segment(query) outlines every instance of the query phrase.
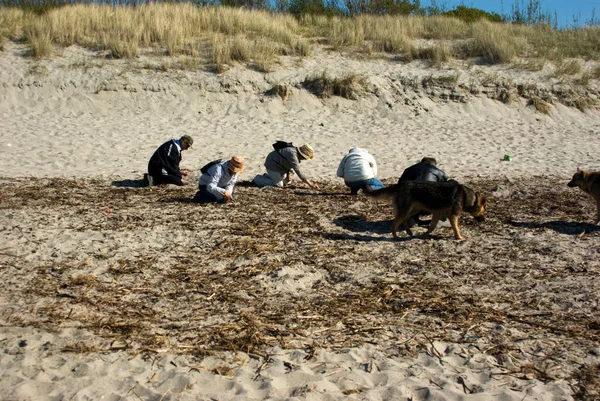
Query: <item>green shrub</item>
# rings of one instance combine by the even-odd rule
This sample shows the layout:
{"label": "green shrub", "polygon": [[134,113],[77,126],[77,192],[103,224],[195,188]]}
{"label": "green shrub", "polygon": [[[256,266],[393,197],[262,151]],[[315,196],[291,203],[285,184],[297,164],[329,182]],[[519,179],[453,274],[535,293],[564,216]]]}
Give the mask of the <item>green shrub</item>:
{"label": "green shrub", "polygon": [[442,15],[454,17],[469,23],[475,22],[481,19],[485,19],[494,22],[502,22],[503,18],[499,14],[495,13],[491,13],[475,8],[467,7],[463,5],[459,5],[453,10],[442,13]]}

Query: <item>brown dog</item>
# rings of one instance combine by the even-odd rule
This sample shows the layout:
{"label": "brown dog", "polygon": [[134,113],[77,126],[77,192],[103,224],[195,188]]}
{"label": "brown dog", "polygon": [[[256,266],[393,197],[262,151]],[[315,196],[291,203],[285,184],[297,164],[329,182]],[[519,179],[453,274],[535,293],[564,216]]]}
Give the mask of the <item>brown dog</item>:
{"label": "brown dog", "polygon": [[600,221],[600,172],[592,172],[578,169],[576,173],[573,176],[571,180],[567,185],[570,187],[578,187],[584,192],[590,195],[595,200],[597,208],[597,216],[595,222],[597,225]]}
{"label": "brown dog", "polygon": [[413,235],[407,222],[410,217],[419,212],[424,211],[432,214],[432,221],[426,234],[433,232],[441,218],[448,218],[453,229],[456,239],[463,240],[458,224],[460,214],[464,211],[469,213],[479,221],[484,220],[484,214],[486,206],[486,198],[482,195],[463,185],[452,180],[444,182],[404,181],[398,184],[377,190],[372,190],[369,186],[365,187],[365,193],[369,196],[377,198],[391,198],[394,210],[395,216],[392,226],[392,234],[396,239],[398,227],[402,224],[409,235]]}

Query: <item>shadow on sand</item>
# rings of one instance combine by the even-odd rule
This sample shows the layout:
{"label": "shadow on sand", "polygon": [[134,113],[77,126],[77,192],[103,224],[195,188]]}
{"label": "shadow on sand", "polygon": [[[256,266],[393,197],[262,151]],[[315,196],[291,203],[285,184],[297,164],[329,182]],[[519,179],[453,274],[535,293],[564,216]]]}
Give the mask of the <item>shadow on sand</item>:
{"label": "shadow on sand", "polygon": [[397,240],[390,236],[388,237],[379,237],[364,235],[357,235],[338,233],[321,233],[321,236],[325,239],[340,241],[349,241],[372,242],[374,241],[379,242],[404,242],[408,240],[415,238],[413,237],[404,237]]}
{"label": "shadow on sand", "polygon": [[374,221],[366,221],[363,216],[355,215],[347,215],[332,219],[334,224],[347,230],[357,233],[366,233],[387,234],[391,233],[392,220]]}
{"label": "shadow on sand", "polygon": [[507,223],[515,227],[531,229],[547,228],[562,234],[573,235],[579,235],[583,233],[590,233],[600,231],[600,226],[591,223],[573,222],[558,220],[557,221],[539,222],[526,222],[510,221]]}
{"label": "shadow on sand", "polygon": [[[299,188],[294,190],[294,194],[300,196],[345,196],[348,195],[343,193],[337,192],[330,192],[316,191],[308,189],[304,190],[303,190]],[[293,187],[289,187],[290,189],[294,189]]]}
{"label": "shadow on sand", "polygon": [[128,179],[124,180],[113,181],[110,185],[117,187],[138,188],[140,188],[148,186],[148,182],[143,179],[136,180]]}
{"label": "shadow on sand", "polygon": [[187,197],[172,197],[168,198],[165,198],[158,201],[161,203],[184,203],[188,204],[205,205],[205,204],[198,203],[193,201],[193,198]]}
{"label": "shadow on sand", "polygon": [[384,235],[386,237],[379,237],[360,234],[355,235],[339,233],[323,233],[322,236],[327,239],[338,240],[372,241],[395,242],[401,243],[413,240],[426,239],[443,239],[448,237],[433,234],[427,235],[423,235],[423,233],[417,233],[413,236],[407,236],[405,232],[399,232],[399,239],[394,239],[391,235],[391,227],[393,220],[369,221],[364,220],[364,217],[357,215],[346,215],[333,219],[333,223],[349,231],[356,233],[370,233]]}

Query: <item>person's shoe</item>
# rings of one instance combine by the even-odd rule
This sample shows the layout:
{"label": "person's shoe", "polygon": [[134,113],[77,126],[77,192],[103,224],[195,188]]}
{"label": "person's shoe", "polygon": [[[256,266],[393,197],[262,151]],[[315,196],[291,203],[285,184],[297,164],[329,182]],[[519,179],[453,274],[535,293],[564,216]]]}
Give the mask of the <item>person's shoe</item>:
{"label": "person's shoe", "polygon": [[144,175],[144,182],[145,186],[152,186],[154,185],[154,181],[152,177],[152,176],[147,173],[145,174]]}

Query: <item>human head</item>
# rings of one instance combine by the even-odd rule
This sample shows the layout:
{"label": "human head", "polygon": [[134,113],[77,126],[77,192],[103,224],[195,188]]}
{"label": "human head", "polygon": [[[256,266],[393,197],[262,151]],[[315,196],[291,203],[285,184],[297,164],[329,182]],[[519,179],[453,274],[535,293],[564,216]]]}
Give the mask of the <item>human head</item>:
{"label": "human head", "polygon": [[238,155],[235,155],[229,160],[228,165],[228,169],[233,173],[243,173],[244,171],[244,160],[242,156]]}
{"label": "human head", "polygon": [[314,158],[314,151],[312,147],[308,144],[301,145],[298,149],[299,154],[305,159],[309,160]]}
{"label": "human head", "polygon": [[421,161],[421,163],[426,163],[430,164],[434,166],[437,166],[437,163],[435,158],[431,157],[424,157]]}
{"label": "human head", "polygon": [[193,139],[191,136],[187,135],[183,135],[179,140],[182,150],[185,150],[189,148],[193,145]]}

